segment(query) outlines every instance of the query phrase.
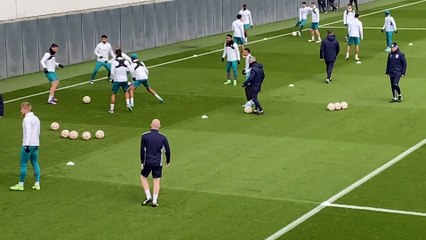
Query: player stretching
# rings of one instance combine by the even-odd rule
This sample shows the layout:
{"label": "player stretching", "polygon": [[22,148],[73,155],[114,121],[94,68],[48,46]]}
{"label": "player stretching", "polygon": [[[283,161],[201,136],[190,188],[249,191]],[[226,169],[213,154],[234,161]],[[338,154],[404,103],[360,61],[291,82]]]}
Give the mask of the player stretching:
{"label": "player stretching", "polygon": [[128,88],[130,95],[130,104],[133,109],[134,105],[134,93],[135,89],[141,85],[143,85],[146,89],[149,92],[157,98],[160,102],[160,103],[164,103],[164,101],[150,86],[148,78],[149,72],[148,70],[143,62],[138,60],[138,58],[137,54],[133,53],[130,57],[132,61],[132,62],[130,66],[130,71],[132,75],[133,80],[134,80],[132,85]]}
{"label": "player stretching", "polygon": [[387,47],[385,50],[387,52],[391,52],[391,46],[393,42],[393,34],[394,32],[397,33],[397,27],[394,18],[390,15],[390,11],[386,9],[385,14],[385,22],[383,27],[381,31],[382,33],[385,31],[386,31],[386,35]]}
{"label": "player stretching", "polygon": [[347,8],[344,12],[343,17],[343,22],[344,24],[347,28],[348,32],[346,36],[345,37],[346,41],[348,41],[349,33],[349,25],[354,21],[356,12],[353,9],[352,5],[348,3]]}
{"label": "player stretching", "polygon": [[242,21],[244,25],[244,34],[246,42],[248,42],[248,37],[247,30],[253,27],[253,24],[252,15],[250,11],[250,10],[247,9],[247,4],[243,4],[243,6],[242,11],[241,9],[239,13],[242,17]]}
{"label": "player stretching", "polygon": [[[312,42],[321,43],[321,39],[319,30],[317,29],[319,28],[320,14],[319,10],[316,6],[315,2],[311,2],[311,15],[312,21],[310,30],[311,34],[311,40],[308,40],[308,42]],[[315,36],[317,36],[317,41],[315,41]]]}
{"label": "player stretching", "polygon": [[223,84],[228,85],[232,83],[230,79],[231,79],[231,75],[230,71],[232,66],[234,77],[233,86],[237,85],[237,77],[238,75],[237,70],[237,66],[240,62],[240,53],[238,49],[238,45],[232,41],[232,35],[227,35],[226,37],[226,41],[224,45],[224,51],[222,57],[222,63],[224,60],[226,56],[227,60],[227,66],[226,64],[227,78],[228,80]]}
{"label": "player stretching", "polygon": [[56,66],[60,66],[58,67],[63,68],[65,67],[61,64],[56,62],[55,55],[58,51],[59,47],[56,43],[52,43],[51,47],[49,49],[44,55],[40,62],[44,70],[44,72],[48,80],[51,84],[51,87],[49,91],[48,103],[53,105],[57,104],[57,100],[54,96],[56,90],[59,84],[59,81],[57,75],[55,71]]}
{"label": "player stretching", "polygon": [[355,60],[359,62],[359,54],[360,48],[359,46],[362,39],[363,41],[363,26],[362,22],[358,19],[359,15],[360,14],[355,14],[355,18],[353,22],[349,25],[349,34],[347,50],[345,60],[348,60],[351,49],[351,44],[355,45]]}
{"label": "player stretching", "polygon": [[101,67],[105,67],[107,69],[108,73],[108,80],[110,77],[111,65],[109,62],[109,55],[111,55],[113,59],[115,56],[111,46],[106,35],[102,35],[101,37],[101,41],[96,47],[93,53],[97,56],[97,60],[95,68],[92,73],[89,83],[92,84],[94,83],[94,80],[97,73]]}
{"label": "player stretching", "polygon": [[305,26],[307,22],[307,20],[308,14],[311,8],[306,6],[307,5],[306,2],[302,2],[302,6],[299,10],[299,16],[298,21],[295,26],[295,27],[299,27],[299,31],[297,31],[298,36],[301,36],[302,31]]}
{"label": "player stretching", "polygon": [[244,30],[244,25],[241,19],[242,19],[242,17],[239,13],[237,16],[237,18],[232,24],[232,30],[234,33],[234,41],[237,45],[241,45],[241,51],[245,50],[244,49],[244,45],[246,42]]}
{"label": "player stretching", "polygon": [[129,65],[130,65],[122,56],[121,49],[117,49],[115,53],[116,54],[116,58],[114,59],[112,63],[111,74],[111,78],[113,82],[112,87],[112,91],[110,108],[109,112],[114,114],[115,103],[116,99],[116,95],[121,87],[125,93],[126,102],[127,108],[132,112],[132,108],[130,104],[127,79],[127,72],[130,70]]}

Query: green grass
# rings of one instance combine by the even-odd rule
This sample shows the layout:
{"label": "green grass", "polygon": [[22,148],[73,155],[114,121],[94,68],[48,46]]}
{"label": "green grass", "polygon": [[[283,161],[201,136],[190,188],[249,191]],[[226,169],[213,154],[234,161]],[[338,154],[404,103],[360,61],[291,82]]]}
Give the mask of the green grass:
{"label": "green grass", "polygon": [[[135,111],[126,111],[123,97],[119,94],[115,114],[109,114],[110,83],[105,80],[57,91],[60,102],[57,106],[46,105],[47,94],[28,98],[42,122],[40,157],[42,175],[41,192],[35,192],[30,189],[34,176],[27,176],[26,191],[17,193],[7,189],[18,180],[19,157],[18,152],[21,141],[21,118],[18,111],[20,101],[6,103],[6,117],[0,120],[0,179],[1,239],[264,239],[424,138],[426,110],[423,97],[426,86],[423,73],[426,38],[424,31],[400,31],[395,37],[408,59],[407,75],[401,82],[405,103],[389,105],[390,93],[389,81],[384,75],[386,59],[384,35],[377,30],[366,30],[361,52],[362,64],[358,65],[353,60],[345,61],[343,52],[337,62],[332,85],[325,85],[324,64],[319,61],[319,45],[307,43],[307,32],[303,38],[285,37],[267,40],[250,45],[254,55],[265,65],[266,79],[260,97],[266,113],[262,116],[242,114],[241,106],[244,102],[243,88],[223,85],[225,74],[220,52],[150,69],[152,87],[165,99],[166,104],[160,104],[142,88],[137,91]],[[282,237],[282,239],[423,239],[425,218],[345,209],[327,208]],[[425,149],[421,149],[342,198],[337,203],[401,210],[426,212],[424,198]],[[172,149],[172,166],[164,170],[158,209],[139,206],[145,195],[140,187],[138,150],[141,133],[147,130],[152,118],[161,118],[163,132],[168,136]],[[149,66],[221,48],[222,35],[145,51],[141,53]],[[41,73],[0,81],[0,87],[7,90],[4,97],[8,100],[48,90]],[[392,10],[399,27],[421,27],[426,2],[410,7]],[[93,132],[102,128],[106,134],[106,139],[85,141],[60,139],[58,132],[49,131],[49,124],[54,121],[60,122],[62,129]],[[58,72],[63,87],[87,81],[93,63],[84,63]],[[252,41],[289,32],[293,20],[254,28]],[[411,1],[380,1],[363,5],[363,14],[410,2]],[[350,110],[330,113],[324,109],[328,102],[349,101]],[[374,27],[383,25],[383,14],[376,14],[361,18],[365,26]],[[324,23],[341,20],[340,13],[324,16]],[[335,32],[343,47],[344,29],[335,28]],[[91,96],[93,103],[86,105],[80,101],[85,94]],[[69,160],[77,164],[73,167],[64,166]],[[199,118],[204,114],[210,116],[206,121]],[[198,47],[188,51],[187,45]],[[295,84],[294,89],[287,86],[291,83]]]}

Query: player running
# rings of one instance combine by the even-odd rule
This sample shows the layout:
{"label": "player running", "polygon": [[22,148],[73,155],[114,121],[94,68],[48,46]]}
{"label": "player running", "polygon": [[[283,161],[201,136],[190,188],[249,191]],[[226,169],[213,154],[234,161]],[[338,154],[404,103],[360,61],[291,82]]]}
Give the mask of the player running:
{"label": "player running", "polygon": [[237,81],[238,73],[237,64],[240,64],[240,53],[238,49],[238,45],[232,40],[232,35],[227,34],[226,38],[226,42],[224,44],[224,49],[222,57],[222,62],[224,62],[226,56],[227,60],[226,70],[227,74],[227,81],[223,84],[228,85],[232,84],[231,77],[231,72],[230,74],[231,67],[233,70],[234,77],[233,86],[237,85]]}
{"label": "player running", "polygon": [[[310,11],[311,9],[311,15],[312,21],[310,30],[311,34],[311,40],[308,40],[308,42],[310,42],[321,43],[321,39],[319,30],[317,29],[319,28],[320,14],[319,10],[316,6],[315,2],[311,2],[311,6]],[[315,41],[315,36],[317,36],[317,41]]]}
{"label": "player running", "polygon": [[241,46],[241,51],[243,51],[244,47],[244,45],[246,42],[245,34],[244,25],[242,21],[242,17],[239,13],[237,16],[237,18],[232,24],[232,30],[234,33],[234,41],[236,44]]}
{"label": "player running", "polygon": [[51,84],[51,87],[49,91],[48,104],[52,104],[53,105],[57,104],[57,99],[53,97],[59,84],[59,82],[55,69],[57,66],[61,68],[65,67],[61,64],[56,62],[55,54],[58,52],[59,48],[58,44],[54,43],[53,42],[51,46],[49,49],[44,55],[40,62],[43,68],[45,74],[48,80]]}
{"label": "player running", "polygon": [[295,27],[299,27],[299,31],[297,31],[297,35],[300,36],[301,36],[302,31],[307,23],[307,20],[309,12],[312,9],[309,7],[307,7],[307,3],[306,2],[302,2],[302,5],[300,9],[299,10],[299,14],[298,21],[295,26]]}
{"label": "player running", "polygon": [[99,71],[101,67],[104,67],[108,72],[108,80],[110,77],[111,68],[111,64],[109,61],[109,54],[114,60],[115,56],[114,53],[110,44],[108,41],[107,35],[102,35],[101,37],[101,41],[96,47],[94,51],[94,53],[97,57],[97,61],[95,67],[95,68],[92,73],[89,83],[92,84],[94,83],[94,80],[98,71]]}
{"label": "player running", "polygon": [[132,111],[132,108],[130,104],[129,94],[128,90],[127,73],[131,69],[129,68],[130,64],[127,60],[122,57],[122,54],[121,49],[116,49],[116,58],[112,61],[111,74],[111,78],[113,83],[112,86],[112,91],[110,107],[109,113],[114,113],[115,103],[116,99],[116,95],[121,87],[125,93],[126,104],[129,111]]}
{"label": "player running", "polygon": [[348,60],[351,49],[351,45],[355,45],[355,60],[357,61],[361,60],[359,59],[360,43],[362,39],[363,41],[363,26],[362,22],[357,18],[359,18],[359,14],[355,14],[355,18],[353,22],[349,25],[349,34],[347,50],[345,60]]}
{"label": "player running", "polygon": [[164,103],[164,101],[150,86],[148,78],[149,72],[147,68],[143,62],[139,60],[137,54],[133,53],[130,57],[132,61],[131,65],[130,66],[130,71],[133,79],[133,83],[129,88],[128,90],[130,94],[130,104],[133,109],[134,105],[134,93],[135,89],[142,85],[146,88],[146,90],[156,97],[160,102],[160,103]]}
{"label": "player running", "polygon": [[250,10],[247,9],[247,4],[243,4],[243,6],[242,11],[241,9],[239,13],[242,17],[242,21],[244,25],[244,34],[246,42],[248,42],[248,37],[247,30],[253,27],[253,24],[252,15],[250,11]]}
{"label": "player running", "polygon": [[390,12],[391,11],[387,10],[383,13],[385,13],[385,22],[383,27],[381,31],[382,33],[385,31],[386,31],[386,35],[387,47],[385,50],[387,53],[391,52],[391,46],[393,42],[393,35],[394,31],[396,33],[398,32],[397,29],[396,23],[394,19],[390,14]]}

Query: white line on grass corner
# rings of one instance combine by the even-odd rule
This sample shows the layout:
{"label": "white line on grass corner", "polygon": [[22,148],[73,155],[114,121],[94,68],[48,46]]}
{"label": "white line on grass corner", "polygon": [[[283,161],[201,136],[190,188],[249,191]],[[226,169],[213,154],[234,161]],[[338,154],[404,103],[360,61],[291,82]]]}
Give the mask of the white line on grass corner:
{"label": "white line on grass corner", "polygon": [[371,179],[400,161],[413,152],[421,147],[426,144],[426,139],[424,139],[418,143],[386,163],[375,170],[341,191],[335,195],[331,197],[313,209],[306,213],[283,228],[279,230],[267,238],[267,240],[273,240],[277,239],[287,233],[301,224],[312,217],[325,208],[333,206],[333,203],[342,197],[346,195]]}
{"label": "white line on grass corner", "polygon": [[[154,68],[170,64],[188,60],[192,59],[197,57],[204,56],[223,51],[223,49],[219,49],[217,50],[209,51],[204,53],[198,54],[195,56],[191,56],[178,59],[154,65],[147,68]],[[38,96],[49,93],[47,91],[41,92],[5,101],[4,103],[9,103],[17,101],[36,96]],[[250,42],[246,45],[254,44],[257,43],[287,36],[291,35],[291,33],[282,34]],[[405,7],[410,6],[421,3],[426,2],[425,0],[418,1],[393,7],[387,9],[391,10]],[[86,84],[88,84],[88,80],[84,82],[75,84],[63,87],[57,89],[57,91],[63,90],[79,86]],[[369,16],[380,13],[383,13],[383,9],[379,11],[376,11],[365,14],[359,17]],[[328,26],[344,21],[342,20],[337,20],[320,26],[321,27]],[[106,77],[95,79],[94,82],[100,81],[106,79]],[[307,29],[302,30],[306,31]]]}
{"label": "white line on grass corner", "polygon": [[389,213],[393,214],[410,215],[415,216],[426,217],[426,213],[421,212],[409,211],[400,210],[390,209],[380,208],[361,206],[352,205],[342,204],[330,204],[326,207],[331,207],[347,209],[359,210],[376,212]]}

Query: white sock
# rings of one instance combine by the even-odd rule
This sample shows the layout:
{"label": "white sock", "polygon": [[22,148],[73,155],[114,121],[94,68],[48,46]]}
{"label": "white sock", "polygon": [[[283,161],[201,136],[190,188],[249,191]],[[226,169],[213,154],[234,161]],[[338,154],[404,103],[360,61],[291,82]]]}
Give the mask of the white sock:
{"label": "white sock", "polygon": [[358,58],[358,54],[355,54],[355,58],[357,59]]}
{"label": "white sock", "polygon": [[130,98],[130,104],[133,105],[134,105],[134,98]]}
{"label": "white sock", "polygon": [[54,95],[49,94],[48,102],[49,101],[51,101],[52,100]]}
{"label": "white sock", "polygon": [[110,104],[110,110],[112,110],[113,112],[115,104]]}
{"label": "white sock", "polygon": [[129,105],[130,105],[130,99],[127,98],[126,100],[126,104]]}
{"label": "white sock", "polygon": [[349,53],[347,51],[346,56],[346,58],[349,58]]}
{"label": "white sock", "polygon": [[19,184],[18,182],[19,186],[24,186],[24,182],[19,182]]}
{"label": "white sock", "polygon": [[159,194],[153,194],[153,203],[156,204],[157,203],[158,195]]}
{"label": "white sock", "polygon": [[39,182],[35,182],[35,186],[40,186],[40,183]]}
{"label": "white sock", "polygon": [[318,41],[321,41],[321,37],[319,35],[318,37]]}
{"label": "white sock", "polygon": [[312,41],[315,41],[315,37],[313,35],[311,38]]}
{"label": "white sock", "polygon": [[146,190],[145,193],[147,199],[150,199],[151,197],[150,190]]}
{"label": "white sock", "polygon": [[157,94],[153,95],[158,99],[161,100],[161,97]]}

